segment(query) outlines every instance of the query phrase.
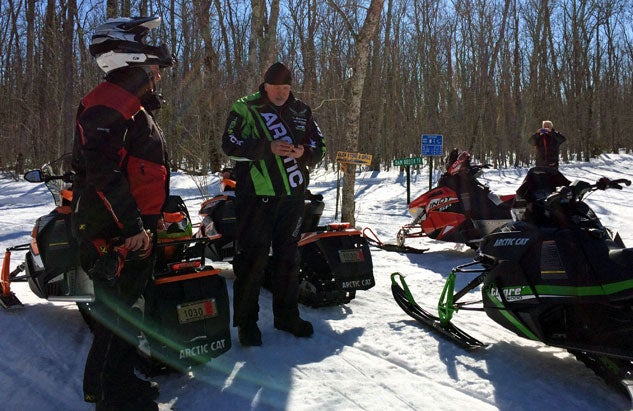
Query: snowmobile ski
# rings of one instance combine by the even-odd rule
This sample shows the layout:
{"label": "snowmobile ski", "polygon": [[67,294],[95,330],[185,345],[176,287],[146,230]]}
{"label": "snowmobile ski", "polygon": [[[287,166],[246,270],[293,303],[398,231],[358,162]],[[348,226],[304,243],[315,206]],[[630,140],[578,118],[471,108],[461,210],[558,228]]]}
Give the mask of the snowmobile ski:
{"label": "snowmobile ski", "polygon": [[[391,244],[386,244],[381,241],[374,232],[371,228],[367,227],[363,229],[362,235],[367,239],[369,244],[378,248],[388,251],[392,252],[409,253],[421,254],[429,250],[429,248],[420,249],[408,246],[403,245]],[[368,231],[369,235],[366,233]]]}
{"label": "snowmobile ski", "polygon": [[[394,298],[400,307],[409,315],[427,328],[463,348],[467,350],[475,350],[486,347],[488,345],[471,336],[448,321],[442,321],[440,317],[436,316],[425,310],[416,303],[402,275],[396,272],[391,275],[391,279],[392,283],[391,287]],[[398,276],[402,286],[397,283],[396,278]]]}
{"label": "snowmobile ski", "polygon": [[10,308],[23,305],[16,295],[10,290],[11,275],[9,272],[9,268],[11,251],[16,250],[25,250],[24,246],[18,246],[16,247],[11,247],[6,249],[1,271],[0,278],[1,287],[0,290],[0,306],[6,309],[10,309]]}

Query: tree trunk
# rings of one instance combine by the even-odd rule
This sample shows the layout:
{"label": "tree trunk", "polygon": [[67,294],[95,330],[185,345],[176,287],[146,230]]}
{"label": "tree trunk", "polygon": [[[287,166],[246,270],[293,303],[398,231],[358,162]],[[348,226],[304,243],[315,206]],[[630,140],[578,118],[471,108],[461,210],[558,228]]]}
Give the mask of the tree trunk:
{"label": "tree trunk", "polygon": [[[368,9],[366,17],[360,32],[356,38],[354,45],[354,56],[351,69],[351,76],[348,86],[347,108],[346,112],[347,126],[344,139],[344,146],[347,151],[353,152],[358,151],[359,124],[364,87],[370,53],[371,41],[378,29],[384,0],[372,0]],[[349,222],[353,227],[355,224],[355,172],[356,168],[354,164],[347,164],[343,169],[343,180],[341,214],[342,221]]]}
{"label": "tree trunk", "polygon": [[62,105],[63,109],[62,146],[63,153],[69,153],[72,151],[74,128],[74,112],[73,108],[76,104],[73,93],[75,81],[75,62],[76,58],[73,51],[73,44],[75,29],[75,17],[77,14],[77,7],[76,0],[68,0],[67,5],[65,22],[63,24],[62,72],[64,73],[63,80],[65,83],[63,95],[63,101]]}

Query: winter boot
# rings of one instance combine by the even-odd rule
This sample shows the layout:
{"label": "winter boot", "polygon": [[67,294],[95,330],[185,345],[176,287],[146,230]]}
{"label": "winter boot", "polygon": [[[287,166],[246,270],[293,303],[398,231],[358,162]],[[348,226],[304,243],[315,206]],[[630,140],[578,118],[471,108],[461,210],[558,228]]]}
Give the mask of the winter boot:
{"label": "winter boot", "polygon": [[294,336],[302,338],[309,337],[314,333],[313,327],[311,323],[297,316],[293,318],[289,319],[275,318],[274,323],[274,328],[293,334]]}
{"label": "winter boot", "polygon": [[159,396],[159,383],[152,381],[148,381],[135,377],[134,377],[131,382],[129,387],[132,392],[134,392],[136,397],[144,398],[150,400],[156,400]]}
{"label": "winter boot", "polygon": [[[159,386],[157,382],[143,380],[135,376],[125,385],[129,391],[130,396],[150,400],[156,400],[159,396]],[[100,390],[96,389],[91,390],[89,389],[84,389],[84,401],[91,403],[98,403],[102,396]]]}
{"label": "winter boot", "polygon": [[247,346],[262,346],[262,339],[261,332],[256,323],[252,322],[244,325],[238,326],[238,337],[241,345],[246,347]]}
{"label": "winter boot", "polygon": [[159,409],[157,403],[151,400],[144,398],[139,398],[135,399],[132,399],[126,402],[113,401],[109,401],[105,400],[98,402],[95,409],[97,411],[158,411]]}

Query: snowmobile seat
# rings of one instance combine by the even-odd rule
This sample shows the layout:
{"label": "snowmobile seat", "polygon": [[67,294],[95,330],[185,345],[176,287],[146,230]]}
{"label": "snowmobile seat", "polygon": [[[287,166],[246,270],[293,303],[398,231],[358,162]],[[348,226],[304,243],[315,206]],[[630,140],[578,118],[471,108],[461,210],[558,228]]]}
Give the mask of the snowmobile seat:
{"label": "snowmobile seat", "polygon": [[531,168],[522,183],[517,190],[512,209],[515,220],[530,221],[538,225],[546,225],[552,223],[546,214],[543,202],[550,194],[556,191],[557,187],[568,186],[572,183],[565,177],[556,168],[539,166]]}
{"label": "snowmobile seat", "polygon": [[[304,214],[302,226],[301,231],[302,233],[309,232],[317,231],[319,224],[324,208],[324,203],[320,195],[321,199],[317,197],[305,202]],[[306,201],[308,198],[306,195]]]}

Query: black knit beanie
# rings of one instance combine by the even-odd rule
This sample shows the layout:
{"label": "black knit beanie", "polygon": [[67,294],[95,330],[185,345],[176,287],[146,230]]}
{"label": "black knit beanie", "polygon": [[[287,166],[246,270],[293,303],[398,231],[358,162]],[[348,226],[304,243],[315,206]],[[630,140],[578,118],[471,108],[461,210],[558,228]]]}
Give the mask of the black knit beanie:
{"label": "black knit beanie", "polygon": [[276,62],[268,68],[264,76],[264,82],[269,84],[276,85],[291,84],[291,74],[289,69],[283,64],[279,62]]}

